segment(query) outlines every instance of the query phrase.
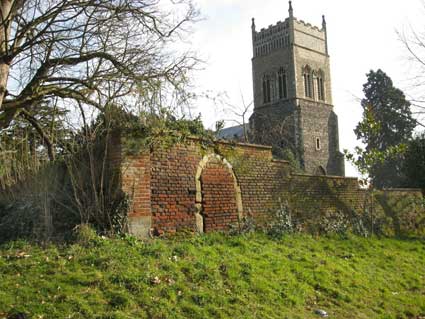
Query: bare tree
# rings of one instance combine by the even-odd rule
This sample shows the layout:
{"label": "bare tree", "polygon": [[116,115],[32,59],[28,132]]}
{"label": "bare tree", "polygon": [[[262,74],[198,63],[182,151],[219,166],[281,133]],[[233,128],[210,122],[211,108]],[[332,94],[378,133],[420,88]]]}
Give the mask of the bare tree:
{"label": "bare tree", "polygon": [[272,116],[269,114],[260,113],[256,119],[255,140],[256,143],[273,146],[276,151],[286,149],[293,153],[294,155],[298,155],[298,150],[294,141],[295,136],[294,117],[290,115],[284,116],[282,117]]}
{"label": "bare tree", "polygon": [[197,12],[190,0],[171,1],[172,7],[168,11],[162,10],[164,0],[0,0],[0,130],[7,128],[18,118],[28,122],[40,135],[49,150],[49,156],[53,160],[52,142],[48,133],[44,131],[38,120],[38,115],[42,106],[58,104],[81,111],[83,119],[85,110],[92,109],[103,112],[107,106],[138,102],[151,106],[159,103],[164,92],[183,93],[188,79],[188,73],[199,61],[189,52],[174,53],[173,44],[187,31],[186,27],[197,18]]}
{"label": "bare tree", "polygon": [[[425,32],[418,32],[412,25],[408,31],[403,30],[397,32],[399,38],[408,52],[407,58],[413,70],[412,74],[413,76],[409,80],[411,81],[410,94],[408,94],[409,100],[412,106],[412,114],[415,115],[416,121],[418,126],[425,128],[425,95],[423,94],[425,83]],[[422,1],[424,7],[425,9],[425,1]]]}
{"label": "bare tree", "polygon": [[222,120],[225,122],[230,122],[241,126],[243,130],[243,142],[247,143],[250,142],[248,124],[249,116],[252,111],[253,101],[247,104],[243,95],[241,91],[240,95],[241,97],[241,104],[233,104],[229,102],[225,101],[221,102],[224,104],[223,111],[229,117]]}

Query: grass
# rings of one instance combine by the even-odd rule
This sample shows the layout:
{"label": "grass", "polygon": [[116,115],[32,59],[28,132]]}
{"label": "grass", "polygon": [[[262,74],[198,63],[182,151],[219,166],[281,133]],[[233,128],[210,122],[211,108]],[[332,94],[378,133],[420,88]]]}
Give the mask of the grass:
{"label": "grass", "polygon": [[318,318],[313,311],[320,309],[326,310],[331,318],[425,318],[425,242],[417,240],[404,241],[391,239],[337,238],[315,238],[303,235],[291,235],[276,241],[260,234],[230,237],[218,234],[192,238],[143,242],[130,237],[122,239],[105,239],[94,237],[82,243],[63,247],[54,246],[43,248],[23,242],[13,242],[0,247],[0,319],[14,313],[25,313],[28,318],[96,318],[102,319],[147,318]]}

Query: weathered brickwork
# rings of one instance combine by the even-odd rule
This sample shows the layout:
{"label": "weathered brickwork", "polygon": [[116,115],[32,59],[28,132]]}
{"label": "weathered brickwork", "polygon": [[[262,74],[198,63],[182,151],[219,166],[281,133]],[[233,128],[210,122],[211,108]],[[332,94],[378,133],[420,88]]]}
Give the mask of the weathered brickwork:
{"label": "weathered brickwork", "polygon": [[180,229],[196,229],[195,213],[196,211],[196,185],[195,176],[198,165],[202,158],[197,145],[191,143],[187,145],[178,145],[169,149],[160,149],[154,150],[151,154],[151,180],[150,184],[151,192],[152,226],[158,233],[167,232],[174,232]]}
{"label": "weathered brickwork", "polygon": [[368,205],[368,199],[365,190],[360,189],[356,178],[346,178],[322,176],[304,175],[292,175],[289,189],[286,195],[286,199],[290,201],[290,205],[294,213],[297,214],[297,219],[311,219],[325,213],[346,212],[353,211],[360,212],[364,210],[364,205]]}
{"label": "weathered brickwork", "polygon": [[204,218],[204,231],[224,230],[228,230],[229,225],[234,225],[238,223],[238,212],[236,200],[236,196],[235,181],[230,171],[222,162],[217,159],[214,159],[207,164],[202,173],[201,178],[202,200],[203,207],[202,211]]}
{"label": "weathered brickwork", "polygon": [[289,166],[287,162],[275,161],[271,160],[267,161],[258,161],[252,156],[249,160],[251,161],[248,170],[241,170],[236,169],[236,173],[239,179],[242,195],[242,200],[245,214],[253,217],[259,221],[267,220],[270,212],[276,209],[278,204],[277,195],[289,187],[289,181],[288,177],[289,171]]}
{"label": "weathered brickwork", "polygon": [[[382,218],[389,218],[394,225],[390,227],[395,235],[402,233],[407,229],[425,229],[425,225],[421,224],[419,216],[425,221],[421,192],[417,190],[402,190],[370,193],[359,188],[357,179],[351,178],[292,174],[288,162],[273,160],[270,147],[241,144],[236,145],[220,142],[208,148],[202,147],[199,140],[193,139],[184,144],[180,144],[167,148],[154,149],[136,156],[126,156],[124,151],[113,158],[121,158],[122,187],[131,200],[131,208],[129,214],[130,232],[145,238],[150,232],[156,234],[173,233],[180,230],[203,232],[218,231],[227,231],[232,226],[237,226],[243,216],[253,217],[258,223],[270,222],[274,213],[284,204],[289,206],[293,218],[307,231],[311,231],[323,217],[332,218],[334,213],[360,214],[371,210]],[[402,201],[404,207],[398,207]]]}

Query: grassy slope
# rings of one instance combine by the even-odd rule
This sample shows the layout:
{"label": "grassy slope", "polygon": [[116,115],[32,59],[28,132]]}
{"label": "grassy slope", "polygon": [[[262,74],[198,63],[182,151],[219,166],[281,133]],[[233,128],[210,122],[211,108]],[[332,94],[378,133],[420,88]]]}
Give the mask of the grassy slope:
{"label": "grassy slope", "polygon": [[[231,237],[216,234],[178,241],[161,240],[145,243],[129,239],[104,240],[95,238],[88,246],[75,245],[62,248],[54,247],[43,249],[23,243],[15,243],[0,247],[0,319],[13,309],[31,314],[31,318],[270,318],[317,318],[313,311],[319,308],[328,311],[331,318],[420,318],[425,315],[425,243],[418,241],[405,241],[352,238],[348,240],[325,238],[316,239],[308,236],[288,236],[277,242],[259,234],[237,237]],[[19,257],[25,253],[31,257]]]}

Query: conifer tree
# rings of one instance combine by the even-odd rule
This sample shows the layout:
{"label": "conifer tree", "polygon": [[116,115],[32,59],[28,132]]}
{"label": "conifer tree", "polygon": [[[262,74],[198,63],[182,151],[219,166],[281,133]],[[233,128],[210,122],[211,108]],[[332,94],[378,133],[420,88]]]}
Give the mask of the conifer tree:
{"label": "conifer tree", "polygon": [[425,132],[422,132],[422,134],[418,135],[413,139],[409,142],[405,156],[403,170],[407,178],[407,186],[412,187],[425,189]]}
{"label": "conifer tree", "polygon": [[364,159],[371,154],[374,154],[372,163],[369,166],[368,172],[374,186],[379,188],[390,187],[398,187],[405,184],[405,177],[402,171],[403,157],[401,153],[405,146],[411,138],[416,122],[413,118],[409,102],[402,91],[394,86],[392,80],[386,73],[379,69],[376,71],[370,71],[367,75],[367,81],[362,88],[365,96],[361,103],[363,110],[363,119],[358,125],[355,130],[358,139],[362,141],[366,146]]}

